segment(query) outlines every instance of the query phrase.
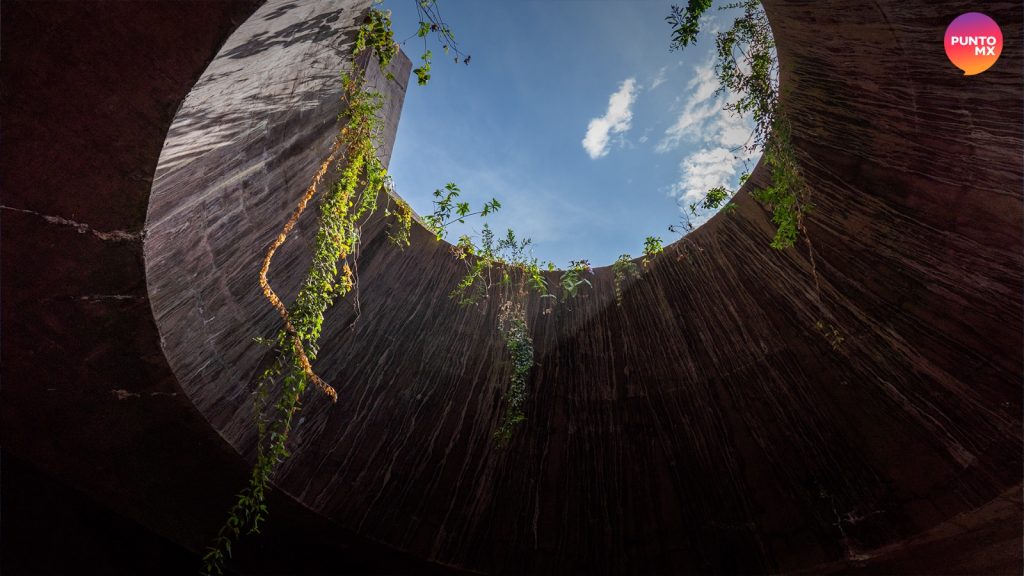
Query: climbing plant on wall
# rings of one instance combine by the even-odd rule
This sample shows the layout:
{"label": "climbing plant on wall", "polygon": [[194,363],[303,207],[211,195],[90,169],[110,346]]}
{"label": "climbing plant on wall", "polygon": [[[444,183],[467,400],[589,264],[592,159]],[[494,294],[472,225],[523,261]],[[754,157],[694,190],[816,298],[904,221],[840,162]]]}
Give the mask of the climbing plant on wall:
{"label": "climbing plant on wall", "polygon": [[[286,444],[306,389],[312,384],[336,402],[337,392],[313,370],[326,311],[337,299],[345,297],[354,289],[353,256],[360,237],[360,222],[377,209],[377,200],[390,180],[377,154],[382,124],[378,116],[382,103],[381,95],[365,88],[363,70],[355,69],[342,75],[342,99],[341,128],[327,156],[314,173],[312,181],[264,257],[258,279],[264,295],[281,316],[282,326],[275,338],[261,341],[273,349],[273,361],[260,377],[254,394],[257,434],[257,456],[248,484],[239,492],[225,522],[203,557],[203,574],[221,574],[234,542],[243,534],[257,533],[268,514],[266,498],[274,472],[291,455]],[[293,305],[287,307],[270,285],[269,274],[275,253],[287,240],[299,218],[317,194],[321,181],[333,167],[339,178],[319,199],[319,218],[310,266]],[[390,12],[372,6],[357,32],[352,57],[371,50],[381,69],[385,71],[398,50],[392,33]],[[393,242],[407,244],[412,212],[405,203],[397,199],[394,210],[388,209],[397,222],[391,235]]]}

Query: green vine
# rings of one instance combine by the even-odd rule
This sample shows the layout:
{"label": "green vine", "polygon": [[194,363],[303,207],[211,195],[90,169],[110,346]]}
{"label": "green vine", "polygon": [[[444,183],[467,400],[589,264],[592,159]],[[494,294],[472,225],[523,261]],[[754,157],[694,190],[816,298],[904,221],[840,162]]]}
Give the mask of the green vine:
{"label": "green vine", "polygon": [[660,237],[648,236],[645,240],[642,265],[646,268],[649,262],[656,256],[664,251],[663,243]]}
{"label": "green vine", "polygon": [[[453,254],[467,265],[467,271],[449,296],[463,306],[478,304],[494,296],[500,301],[498,328],[503,337],[512,366],[509,386],[503,396],[504,411],[494,437],[497,447],[507,446],[517,426],[525,420],[524,405],[528,396],[527,381],[534,362],[532,342],[525,313],[527,298],[531,292],[550,302],[558,299],[551,292],[543,270],[554,271],[556,266],[549,262],[541,262],[529,254],[531,239],[519,237],[509,228],[503,237],[496,236],[488,224],[484,223],[477,242],[470,235],[462,235],[452,249]],[[459,200],[461,190],[453,182],[434,192],[434,212],[422,219],[439,240],[447,236],[447,227],[454,222],[464,223],[471,216],[487,217],[501,208],[500,202],[493,199],[475,212],[468,203]],[[584,276],[591,271],[589,261],[572,261],[559,280],[563,301],[567,301],[577,295],[581,287],[592,285]]]}
{"label": "green vine", "polygon": [[[538,259],[528,256],[527,252],[532,243],[530,239],[518,239],[514,231],[508,229],[504,237],[498,238],[485,222],[480,235],[480,245],[476,244],[470,236],[464,234],[453,248],[455,256],[466,262],[468,271],[449,296],[463,305],[477,304],[486,299],[493,288],[511,286],[514,272],[522,285],[518,286],[524,294],[530,290],[544,297],[553,297],[548,290],[548,283],[542,272],[542,265],[551,270],[555,267],[550,263],[541,263]],[[444,236],[444,228],[435,229],[439,235]],[[493,212],[482,211],[476,214],[486,215]]]}
{"label": "green vine", "polygon": [[510,442],[514,429],[525,420],[524,405],[528,395],[527,388],[528,377],[534,363],[534,350],[525,317],[524,306],[509,299],[500,307],[498,327],[504,338],[506,350],[511,360],[512,370],[509,386],[503,397],[505,409],[500,425],[494,436],[496,444],[501,448]]}
{"label": "green vine", "polygon": [[562,289],[563,296],[563,300],[567,300],[576,297],[581,287],[585,285],[592,287],[592,283],[584,275],[592,271],[589,260],[579,260],[577,261],[571,261],[568,268],[562,274],[559,282]]}
{"label": "green vine", "polygon": [[617,306],[622,306],[623,300],[623,286],[629,281],[641,278],[639,267],[632,261],[632,257],[628,254],[623,254],[612,264],[614,279],[614,290]]}
{"label": "green vine", "polygon": [[398,52],[398,46],[394,40],[390,10],[381,10],[373,6],[369,11],[364,23],[357,32],[353,53],[354,57],[371,48],[381,66],[381,70],[385,72],[388,79],[392,79],[393,75],[387,70],[387,66]]}
{"label": "green vine", "polygon": [[425,85],[429,82],[433,55],[432,51],[428,49],[427,39],[431,35],[435,36],[445,55],[453,56],[455,64],[461,62],[468,65],[471,59],[470,55],[464,54],[460,51],[453,32],[446,23],[441,13],[437,0],[415,0],[419,21],[416,33],[405,41],[415,37],[422,38],[424,47],[421,57],[422,65],[412,70],[417,78],[418,84]]}
{"label": "green vine", "polygon": [[413,218],[413,212],[409,204],[399,197],[394,197],[395,207],[386,209],[385,216],[389,216],[393,218],[388,225],[388,239],[396,246],[400,248],[408,247],[410,244],[411,230]]}
{"label": "green vine", "polygon": [[772,210],[772,219],[777,228],[771,246],[776,249],[785,249],[793,246],[802,232],[809,244],[804,226],[804,216],[813,207],[807,199],[808,191],[805,182],[799,172],[794,152],[789,137],[789,125],[785,118],[780,116],[775,120],[772,140],[765,152],[766,161],[771,171],[772,181],[769,186],[752,191],[751,195]]}
{"label": "green vine", "polygon": [[699,32],[699,18],[711,7],[713,0],[690,0],[685,10],[678,6],[673,5],[670,10],[670,15],[664,19],[673,27],[671,50],[681,49],[689,44],[694,43]]}
{"label": "green vine", "polygon": [[[266,496],[275,471],[290,455],[287,445],[295,413],[299,411],[302,396],[312,382],[335,400],[336,392],[312,371],[311,361],[315,361],[325,313],[337,298],[344,298],[355,286],[350,260],[359,240],[359,221],[375,211],[378,194],[384,192],[388,177],[376,153],[382,125],[377,115],[383,102],[381,95],[364,89],[363,72],[342,75],[344,111],[340,115],[342,126],[330,153],[316,174],[307,192],[266,255],[260,277],[264,293],[282,316],[284,326],[271,343],[275,353],[273,363],[259,378],[254,398],[258,438],[256,460],[247,486],[239,492],[226,520],[203,558],[203,574],[222,574],[225,562],[231,556],[232,544],[244,534],[257,533],[267,515]],[[269,285],[267,275],[274,252],[287,238],[296,221],[316,192],[318,184],[331,164],[339,166],[340,178],[320,199],[318,225],[312,262],[294,304],[286,309]],[[390,14],[371,8],[365,24],[359,29],[354,55],[372,48],[382,69],[386,69],[397,50],[390,34]]]}
{"label": "green vine", "polygon": [[[342,126],[333,146],[292,215],[266,254],[259,278],[265,296],[278,311],[284,324],[274,340],[257,339],[272,346],[276,356],[268,369],[260,376],[254,396],[257,430],[257,457],[248,485],[239,492],[226,520],[203,558],[203,574],[222,574],[225,562],[231,555],[232,544],[243,534],[257,533],[267,514],[266,494],[276,469],[291,455],[286,444],[304,392],[312,382],[336,402],[336,391],[313,372],[312,363],[316,357],[325,313],[335,300],[347,296],[356,285],[349,259],[353,259],[359,239],[361,219],[376,211],[378,194],[385,193],[389,178],[376,152],[382,127],[378,114],[383,104],[382,95],[365,89],[362,70],[342,75],[344,111],[339,115]],[[315,193],[319,183],[331,165],[338,165],[339,179],[319,201],[320,212],[312,262],[295,302],[287,309],[270,286],[267,276],[273,256],[286,239]],[[356,35],[352,61],[369,49],[389,80],[394,77],[387,67],[400,49],[393,36],[391,12],[372,6]],[[443,21],[435,0],[420,0],[416,3],[421,19],[418,35],[424,38],[433,32],[441,40],[446,53],[453,48],[460,55],[452,32]],[[400,247],[409,245],[413,212],[406,202],[397,198],[394,210],[386,209],[386,215],[395,217],[389,225],[388,239]],[[427,84],[431,54],[425,43],[424,66],[416,71],[420,84]],[[469,64],[468,54],[462,61]],[[499,207],[495,200],[491,208]]]}

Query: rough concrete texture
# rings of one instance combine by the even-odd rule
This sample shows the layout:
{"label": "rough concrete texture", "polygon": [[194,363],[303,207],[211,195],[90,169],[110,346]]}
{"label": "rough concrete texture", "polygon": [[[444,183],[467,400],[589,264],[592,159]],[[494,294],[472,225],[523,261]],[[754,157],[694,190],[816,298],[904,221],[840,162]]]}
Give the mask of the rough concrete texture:
{"label": "rough concrete texture", "polygon": [[[528,309],[537,352],[525,422],[506,451],[491,442],[509,372],[492,305],[461,309],[447,297],[465,268],[421,227],[403,252],[384,241],[385,220],[367,222],[359,265],[359,314],[342,302],[330,317],[316,369],[340,391],[336,406],[312,393],[306,400],[271,525],[294,538],[260,539],[262,551],[295,562],[325,557],[326,571],[413,572],[433,565],[486,573],[1021,573],[1022,171],[1021,46],[1008,40],[998,65],[978,77],[964,77],[945,60],[940,36],[954,16],[978,8],[967,2],[820,2],[764,0],[776,35],[796,149],[817,206],[809,221],[820,293],[815,287],[807,247],[773,252],[769,215],[742,190],[735,209],[670,247],[615,306],[611,270],[597,269],[592,289],[547,315],[535,300]],[[5,2],[3,26],[3,418],[4,450],[170,541],[195,549],[216,526],[253,452],[247,389],[261,357],[247,338],[274,332],[272,311],[258,308],[255,261],[309,181],[301,167],[318,164],[329,130],[330,88],[316,83],[339,44],[308,48],[285,40],[352,25],[352,14],[302,30],[335,9],[301,3],[270,5],[239,29],[253,5],[215,3],[201,18],[173,3],[56,5]],[[270,276],[288,294],[303,275],[301,232]],[[1009,39],[1022,37],[1020,6],[998,1],[984,6]],[[814,326],[826,315],[845,338],[837,352]],[[262,49],[239,71],[229,66],[231,51],[249,43]],[[337,536],[291,552],[310,527]],[[263,81],[278,73],[299,88],[293,93]],[[218,84],[215,69],[239,79],[195,101]],[[384,566],[388,548],[409,554],[402,564]],[[243,94],[252,119],[225,105]],[[236,29],[251,40],[218,46]],[[143,216],[148,208],[151,232],[142,244]],[[162,188],[165,177],[194,184]]]}

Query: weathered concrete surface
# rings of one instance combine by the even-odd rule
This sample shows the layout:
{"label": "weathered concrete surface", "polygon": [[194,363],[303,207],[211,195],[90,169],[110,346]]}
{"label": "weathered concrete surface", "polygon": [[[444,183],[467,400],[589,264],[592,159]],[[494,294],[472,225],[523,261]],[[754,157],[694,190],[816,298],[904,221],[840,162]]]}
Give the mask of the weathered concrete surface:
{"label": "weathered concrete surface", "polygon": [[[766,212],[741,192],[734,215],[717,218],[655,261],[616,308],[609,269],[597,270],[592,291],[550,315],[530,306],[538,364],[532,375],[528,419],[507,451],[496,451],[491,442],[508,373],[492,307],[461,310],[446,297],[464,269],[419,227],[404,253],[386,245],[382,219],[364,226],[358,319],[344,303],[330,319],[317,368],[340,392],[337,406],[310,394],[280,486],[300,504],[277,525],[298,530],[316,518],[431,561],[489,573],[935,573],[1020,573],[1021,392],[1022,364],[1022,233],[1021,46],[1009,41],[996,68],[967,79],[945,61],[940,36],[953,16],[978,8],[965,2],[766,2],[777,38],[798,153],[817,207],[809,223],[822,297],[818,300],[805,247],[781,253],[766,248],[772,232]],[[142,258],[88,250],[113,230],[138,233],[150,190],[141,182],[128,197],[74,194],[52,165],[111,171],[102,154],[125,146],[152,170],[161,146],[120,117],[108,117],[59,148],[46,136],[67,125],[43,113],[57,107],[96,109],[118,86],[64,100],[31,67],[10,67],[10,44],[37,59],[69,53],[65,38],[40,23],[17,37],[4,10],[4,206],[3,247],[4,447],[172,540],[189,543],[188,530],[212,530],[244,466],[216,434],[247,456],[253,449],[244,380],[258,360],[243,337],[274,332],[269,312],[245,312],[255,288],[225,255],[256,258],[281,222],[269,208],[220,222],[233,209],[208,196],[209,209],[198,210],[193,194],[163,206],[198,213],[209,233],[146,241],[149,293],[141,285]],[[247,192],[265,200],[297,154],[317,155],[277,137],[282,152]],[[241,334],[203,333],[205,322],[175,321],[156,304],[163,297],[196,320],[232,316]],[[984,6],[1008,39],[1022,37],[1020,7],[1001,1]],[[175,82],[170,101],[181,102],[215,49],[195,42],[196,65]],[[298,257],[275,263],[274,286],[292,286],[305,270]],[[230,177],[217,148],[191,159],[211,171],[213,184]],[[128,13],[108,45],[131,45],[144,16]],[[226,130],[250,135],[253,125],[224,121],[195,136],[200,145]],[[846,339],[836,352],[813,326],[826,316]],[[210,512],[171,515],[190,498],[204,500]],[[167,254],[177,254],[192,275],[172,275]],[[309,176],[290,182],[283,194],[298,198]],[[155,476],[161,472],[197,479],[186,486]],[[53,399],[45,391],[61,381],[76,384]],[[18,209],[87,224],[86,231]],[[170,37],[192,24],[164,19]],[[218,243],[240,237],[252,244],[232,248]],[[28,145],[12,154],[11,131]],[[286,46],[267,42],[268,52],[283,56]],[[145,314],[148,298],[153,300],[156,321]],[[170,128],[169,112],[152,132]],[[113,59],[110,74],[129,63]],[[249,153],[229,157],[247,165]]]}

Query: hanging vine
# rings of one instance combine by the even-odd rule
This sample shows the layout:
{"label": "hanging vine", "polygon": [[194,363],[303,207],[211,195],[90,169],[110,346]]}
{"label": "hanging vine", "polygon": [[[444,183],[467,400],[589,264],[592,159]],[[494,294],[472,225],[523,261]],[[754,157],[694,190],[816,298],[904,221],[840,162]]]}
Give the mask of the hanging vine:
{"label": "hanging vine", "polygon": [[409,204],[400,198],[394,196],[395,208],[388,207],[385,212],[385,216],[393,217],[388,226],[388,238],[396,247],[402,248],[410,246],[411,229],[413,217],[413,213]]}
{"label": "hanging vine", "polygon": [[[501,237],[496,236],[488,224],[484,223],[478,239],[464,234],[452,248],[453,254],[467,266],[467,272],[452,291],[450,297],[463,306],[475,305],[493,299],[498,303],[498,327],[511,363],[511,373],[508,386],[502,397],[503,411],[494,439],[498,447],[508,446],[517,426],[526,420],[524,407],[529,393],[527,385],[529,373],[534,363],[532,341],[525,311],[530,294],[535,294],[547,303],[568,302],[577,296],[583,286],[593,286],[587,276],[593,272],[587,260],[572,261],[558,278],[561,300],[551,292],[544,271],[555,272],[556,268],[552,262],[542,262],[529,253],[533,242],[528,238],[519,238],[511,228]],[[463,223],[471,216],[487,217],[500,209],[501,204],[493,199],[476,211],[459,199],[461,191],[455,184],[451,183],[434,192],[434,212],[422,219],[439,240],[446,238],[448,226],[456,222]],[[553,308],[547,307],[543,313],[549,314]]]}
{"label": "hanging vine", "polygon": [[[232,543],[244,534],[257,533],[267,515],[266,496],[274,473],[290,454],[287,445],[294,415],[298,412],[304,392],[311,383],[336,402],[337,391],[315,373],[312,364],[316,357],[325,313],[335,300],[351,293],[355,283],[350,260],[359,240],[359,222],[375,211],[378,195],[382,193],[388,177],[376,153],[382,125],[378,115],[382,102],[380,94],[365,89],[363,71],[342,74],[343,110],[340,116],[342,126],[326,158],[317,169],[309,186],[264,257],[259,275],[259,282],[264,295],[281,317],[283,326],[274,339],[262,342],[272,346],[275,355],[272,363],[259,378],[254,396],[257,428],[257,456],[248,484],[239,492],[226,520],[203,558],[203,574],[222,574],[224,564],[231,555]],[[298,220],[317,193],[319,184],[333,165],[340,173],[337,182],[320,198],[318,224],[311,264],[294,303],[288,309],[272,288],[268,276],[275,253],[287,240]],[[358,32],[353,55],[370,49],[384,71],[397,51],[391,34],[389,13],[372,8]]]}
{"label": "hanging vine", "polygon": [[423,52],[421,56],[422,65],[413,69],[419,85],[426,85],[430,79],[433,54],[429,47],[428,38],[434,37],[446,56],[452,56],[455,63],[461,62],[468,66],[472,56],[462,52],[456,42],[454,33],[446,22],[441,13],[437,0],[414,0],[416,5],[418,20],[418,27],[415,33],[402,41],[402,45],[414,38],[423,38]]}
{"label": "hanging vine", "polygon": [[534,363],[534,352],[525,315],[524,306],[520,303],[510,299],[503,303],[499,311],[498,327],[504,338],[506,350],[511,360],[512,370],[509,386],[503,397],[505,408],[500,425],[494,436],[497,446],[506,446],[510,441],[515,427],[525,421],[524,406],[528,394],[527,385],[529,373]]}
{"label": "hanging vine", "polygon": [[542,314],[550,314],[556,303],[568,304],[577,297],[582,287],[593,287],[587,276],[594,274],[588,260],[572,261],[557,279],[561,298],[551,292],[544,271],[556,272],[555,264],[540,261],[528,254],[531,239],[519,239],[510,228],[505,236],[497,239],[488,225],[484,224],[478,246],[470,236],[463,236],[452,249],[458,258],[466,262],[467,273],[452,292],[450,297],[466,307],[493,298],[498,302],[498,328],[503,338],[511,366],[511,373],[508,386],[502,397],[504,408],[500,422],[494,436],[495,444],[500,448],[508,445],[517,427],[526,420],[524,406],[529,394],[528,375],[534,364],[532,340],[528,321],[525,312],[530,294],[535,295],[548,304]]}

